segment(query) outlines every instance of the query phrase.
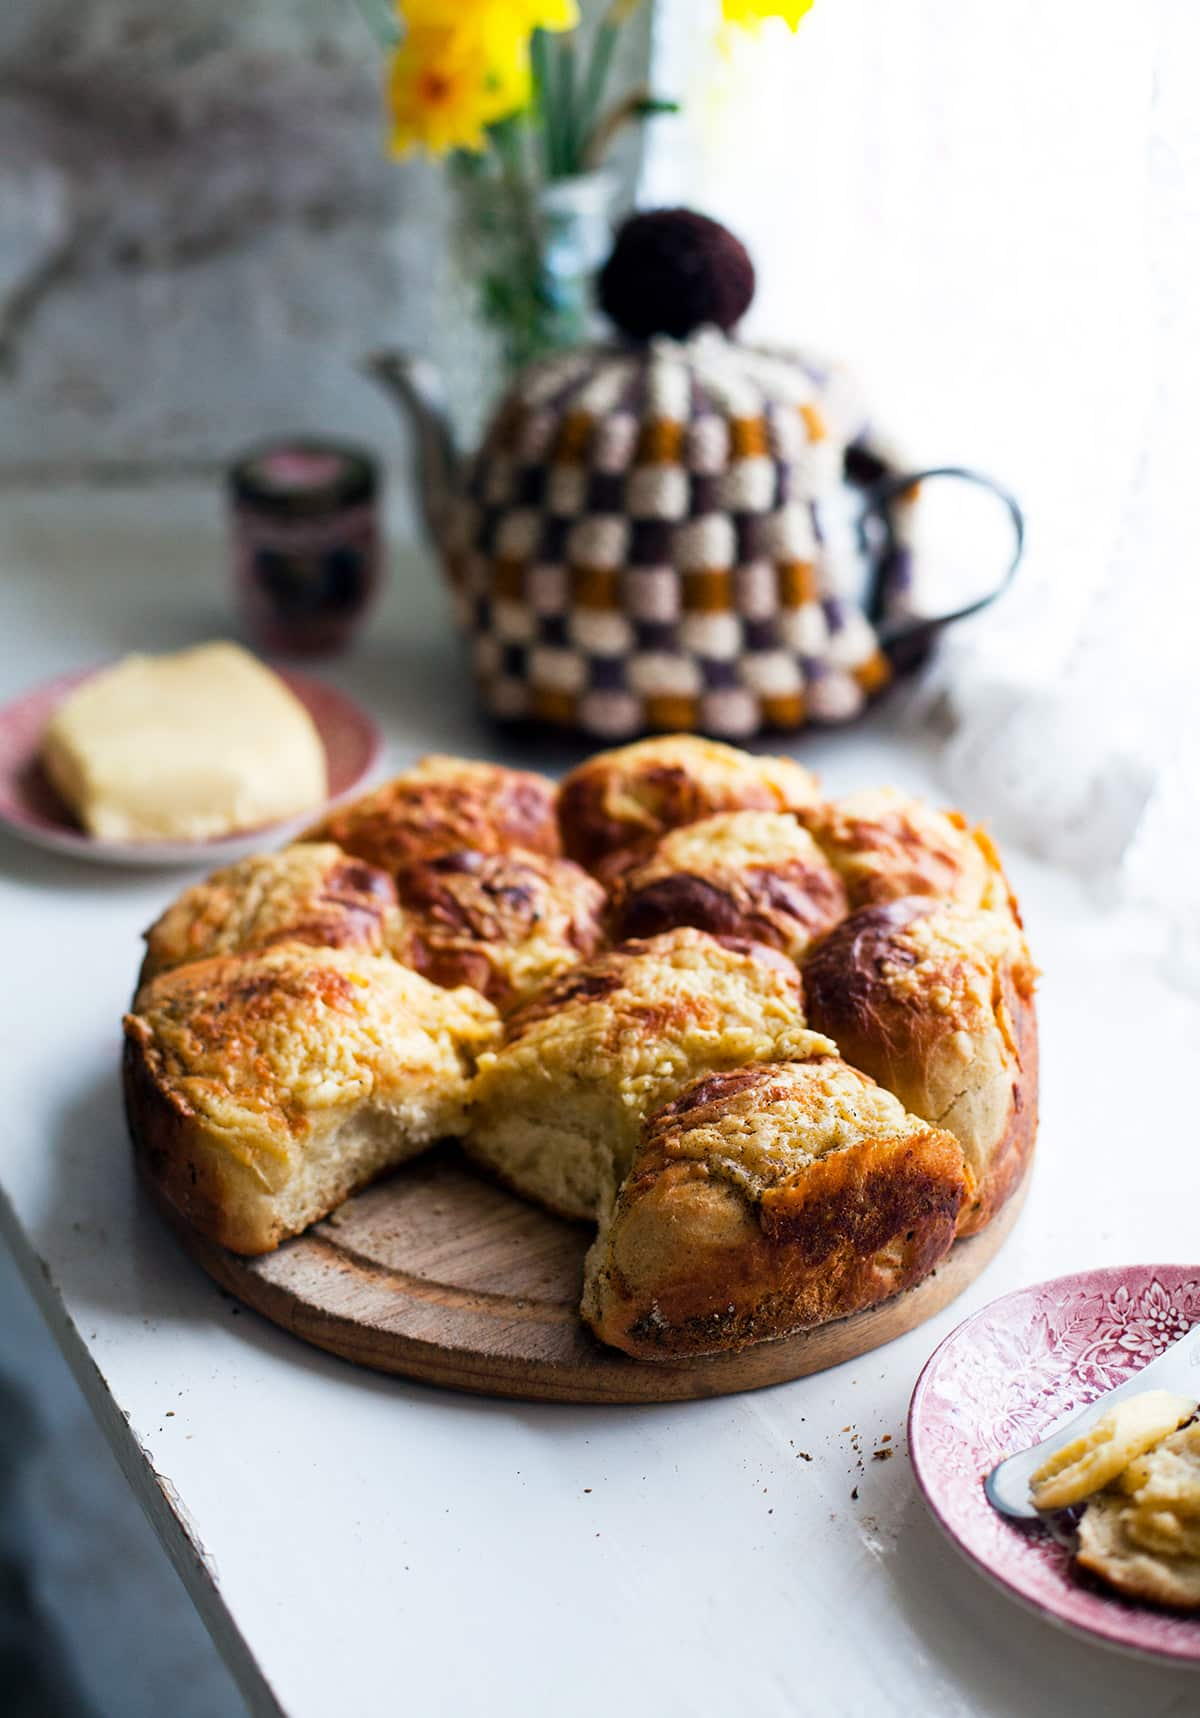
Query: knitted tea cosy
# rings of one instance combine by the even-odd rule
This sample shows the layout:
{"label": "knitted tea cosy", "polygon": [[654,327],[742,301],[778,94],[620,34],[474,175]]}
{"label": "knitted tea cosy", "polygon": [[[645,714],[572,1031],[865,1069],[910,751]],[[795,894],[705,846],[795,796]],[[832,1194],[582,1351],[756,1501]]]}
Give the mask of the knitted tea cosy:
{"label": "knitted tea cosy", "polygon": [[[754,287],[749,258],[725,230],[683,211],[629,222],[601,279],[601,300],[631,331],[625,340],[554,356],[523,371],[501,404],[467,473],[466,498],[451,526],[451,569],[485,704],[498,717],[528,717],[614,739],[645,731],[693,729],[728,738],[852,717],[889,678],[889,665],[859,602],[863,566],[836,503],[844,494],[847,449],[856,446],[877,475],[888,464],[865,450],[863,423],[841,378],[791,353],[738,342],[711,322],[683,331],[690,315],[739,316]],[[642,337],[647,304],[676,331]],[[705,273],[715,256],[720,279]]]}

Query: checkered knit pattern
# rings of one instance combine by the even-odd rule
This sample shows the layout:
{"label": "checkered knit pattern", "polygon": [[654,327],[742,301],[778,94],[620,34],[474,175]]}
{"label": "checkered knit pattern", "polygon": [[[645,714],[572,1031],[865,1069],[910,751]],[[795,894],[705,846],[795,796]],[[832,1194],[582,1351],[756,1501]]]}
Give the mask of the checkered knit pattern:
{"label": "checkered knit pattern", "polygon": [[840,580],[837,559],[822,529],[821,507],[842,486],[845,445],[858,428],[841,422],[824,379],[794,356],[738,345],[709,328],[680,343],[658,338],[645,348],[600,348],[554,357],[527,370],[504,401],[470,470],[466,497],[453,526],[450,560],[462,622],[472,639],[475,668],[487,707],[500,718],[531,718],[617,741],[647,731],[694,730],[733,740],[766,730],[847,720],[890,678],[873,629]]}

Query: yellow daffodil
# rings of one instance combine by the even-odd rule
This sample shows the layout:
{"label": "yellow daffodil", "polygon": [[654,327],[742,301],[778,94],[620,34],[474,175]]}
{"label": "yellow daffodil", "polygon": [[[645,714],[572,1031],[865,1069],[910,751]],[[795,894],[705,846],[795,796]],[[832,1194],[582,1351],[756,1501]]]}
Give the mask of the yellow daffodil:
{"label": "yellow daffodil", "polygon": [[492,32],[500,28],[511,35],[527,35],[537,28],[555,32],[573,29],[579,24],[578,0],[400,0],[399,11],[405,26],[415,29],[432,28]]}
{"label": "yellow daffodil", "polygon": [[457,148],[477,152],[487,147],[486,127],[527,104],[530,93],[528,58],[521,40],[510,41],[505,52],[496,53],[492,43],[454,28],[413,27],[391,57],[388,85],[392,151],[403,156],[418,147],[437,157]]}
{"label": "yellow daffodil", "polygon": [[814,0],[775,0],[775,4],[767,0],[722,0],[723,15],[726,22],[746,28],[756,29],[768,18],[781,18],[792,31],[797,29],[803,17],[811,10]]}

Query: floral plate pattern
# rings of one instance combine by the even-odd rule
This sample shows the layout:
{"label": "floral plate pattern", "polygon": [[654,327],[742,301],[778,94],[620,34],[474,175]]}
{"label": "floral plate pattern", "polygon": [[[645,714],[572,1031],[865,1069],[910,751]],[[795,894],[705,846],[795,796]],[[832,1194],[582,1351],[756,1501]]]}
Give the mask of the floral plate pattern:
{"label": "floral plate pattern", "polygon": [[984,1498],[983,1477],[999,1459],[1038,1440],[1059,1419],[1127,1380],[1200,1321],[1200,1266],[1161,1265],[1096,1270],[1060,1278],[1004,1296],[959,1325],[935,1351],[918,1380],[910,1406],[909,1438],[916,1479],[935,1518],[950,1538],[983,1573],[1048,1620],[1127,1651],[1200,1666],[1200,1618],[1134,1604],[1109,1593],[1074,1568],[1071,1552],[1036,1525],[1025,1527],[998,1514]]}

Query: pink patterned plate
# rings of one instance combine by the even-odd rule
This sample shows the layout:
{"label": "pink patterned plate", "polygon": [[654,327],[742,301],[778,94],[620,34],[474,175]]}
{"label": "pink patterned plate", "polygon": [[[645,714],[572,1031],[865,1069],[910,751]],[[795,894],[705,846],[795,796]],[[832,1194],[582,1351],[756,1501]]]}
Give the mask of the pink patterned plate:
{"label": "pink patterned plate", "polygon": [[985,1576],[1049,1621],[1123,1651],[1200,1666],[1200,1618],[1127,1602],[1074,1568],[1070,1551],[1035,1524],[1025,1527],[996,1513],[984,1498],[983,1477],[998,1460],[1037,1441],[1056,1421],[1130,1378],[1200,1320],[1200,1266],[1159,1265],[1096,1270],[1055,1279],[1002,1297],[959,1325],[934,1352],[917,1382],[909,1411],[909,1441],[917,1481],[938,1524]]}
{"label": "pink patterned plate", "polygon": [[[163,841],[144,843],[108,843],[84,833],[51,787],[38,762],[40,739],[48,719],[68,693],[99,670],[95,668],[58,677],[29,691],[0,710],[0,824],[30,843],[90,861],[128,866],[214,866],[250,852],[265,842],[280,840],[310,823],[322,808],[318,806],[300,818],[203,842]],[[276,671],[312,716],[326,750],[332,803],[359,789],[376,766],[382,751],[381,734],[372,719],[351,699],[322,682],[277,666]]]}

